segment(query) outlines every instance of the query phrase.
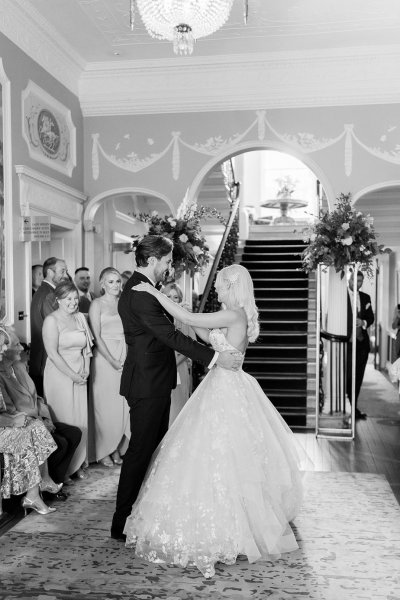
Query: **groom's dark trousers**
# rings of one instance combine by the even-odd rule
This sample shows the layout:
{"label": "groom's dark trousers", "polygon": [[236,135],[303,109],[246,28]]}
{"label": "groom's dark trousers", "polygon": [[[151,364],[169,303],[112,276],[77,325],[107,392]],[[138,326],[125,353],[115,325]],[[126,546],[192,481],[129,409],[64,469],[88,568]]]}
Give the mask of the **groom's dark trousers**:
{"label": "groom's dark trousers", "polygon": [[123,460],[118,488],[116,506],[111,529],[112,536],[121,536],[128,516],[137,497],[153,453],[168,429],[171,390],[176,386],[176,367],[175,350],[208,366],[215,355],[213,350],[187,337],[177,330],[155,297],[145,292],[134,292],[131,288],[141,282],[149,280],[141,273],[136,271],[126,284],[119,300],[118,310],[122,320],[128,351],[122,374],[120,392],[126,399],[130,407],[131,436],[129,446]]}

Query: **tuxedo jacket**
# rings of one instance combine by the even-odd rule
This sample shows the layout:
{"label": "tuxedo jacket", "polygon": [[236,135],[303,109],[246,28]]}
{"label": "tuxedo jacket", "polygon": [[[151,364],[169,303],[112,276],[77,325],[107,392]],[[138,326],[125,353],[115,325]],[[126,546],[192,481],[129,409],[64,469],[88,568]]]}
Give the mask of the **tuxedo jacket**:
{"label": "tuxedo jacket", "polygon": [[54,288],[44,280],[41,285],[33,296],[31,304],[31,343],[30,350],[29,371],[31,375],[38,376],[43,376],[47,355],[43,344],[42,331],[43,323],[46,316],[58,308],[54,292]]}
{"label": "tuxedo jacket", "polygon": [[177,330],[156,298],[150,294],[143,292],[135,292],[131,288],[141,282],[149,282],[145,275],[135,271],[124,287],[118,305],[118,311],[122,320],[127,348],[127,354],[121,378],[120,394],[128,398],[160,397],[170,395],[171,391],[176,385],[177,373],[175,355],[174,350],[192,359],[206,364],[210,363],[214,355],[214,350],[184,335]]}
{"label": "tuxedo jacket", "polygon": [[[370,295],[360,291],[359,293],[360,299],[360,309],[357,314],[357,317],[365,321],[367,325],[367,328],[373,324],[374,320],[374,314],[372,308]],[[352,307],[352,303],[353,293],[349,288],[348,293],[348,316],[347,323],[348,329],[347,334],[350,341],[352,333],[353,314]],[[368,351],[370,348],[370,342],[368,333],[367,329],[362,329],[363,339],[356,342],[368,346]]]}
{"label": "tuxedo jacket", "polygon": [[93,293],[89,292],[90,299],[84,296],[79,295],[79,312],[86,314],[90,311],[89,310],[91,302],[95,297]]}

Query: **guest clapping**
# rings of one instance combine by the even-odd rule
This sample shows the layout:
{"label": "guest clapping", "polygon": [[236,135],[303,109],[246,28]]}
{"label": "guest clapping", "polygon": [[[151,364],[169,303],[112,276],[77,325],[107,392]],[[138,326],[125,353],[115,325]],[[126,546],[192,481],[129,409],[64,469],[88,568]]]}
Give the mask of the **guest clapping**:
{"label": "guest clapping", "polygon": [[89,311],[89,320],[95,341],[94,355],[91,366],[91,382],[90,405],[93,412],[93,434],[90,445],[90,459],[95,460],[104,466],[109,467],[122,462],[121,457],[127,447],[130,435],[129,416],[129,410],[125,399],[119,393],[121,375],[126,356],[126,346],[121,318],[118,313],[118,300],[121,290],[121,277],[118,271],[113,268],[105,268],[100,275],[100,284],[102,292],[102,296],[92,301]]}
{"label": "guest clapping", "polygon": [[[46,505],[40,496],[39,485],[43,488],[56,486],[49,476],[47,466],[47,459],[56,448],[56,444],[44,425],[40,420],[31,418],[24,413],[17,411],[4,388],[0,384],[0,450],[4,458],[4,471],[1,484],[1,490],[3,498],[8,498],[12,495],[18,495],[25,494],[21,503],[26,515],[28,510],[33,510],[44,515],[57,510]],[[0,328],[0,363],[9,340],[7,332]]]}
{"label": "guest clapping", "polygon": [[46,317],[43,326],[43,340],[47,355],[47,359],[44,374],[44,391],[46,400],[52,413],[53,420],[76,426],[82,431],[82,438],[73,456],[67,471],[67,476],[76,473],[77,477],[83,479],[87,476],[83,469],[87,462],[88,416],[87,403],[87,380],[89,372],[92,342],[93,338],[83,314],[78,312],[78,291],[74,284],[68,281],[57,285],[55,293],[58,309]]}

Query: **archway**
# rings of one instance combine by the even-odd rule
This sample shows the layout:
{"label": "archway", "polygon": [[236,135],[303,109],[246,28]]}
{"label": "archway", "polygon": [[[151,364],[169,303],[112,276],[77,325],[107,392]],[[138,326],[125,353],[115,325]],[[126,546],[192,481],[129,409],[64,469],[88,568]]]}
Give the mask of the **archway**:
{"label": "archway", "polygon": [[190,201],[196,201],[200,190],[209,173],[218,165],[227,160],[238,155],[248,152],[260,150],[273,150],[295,157],[308,167],[314,173],[321,183],[323,189],[324,189],[329,207],[333,207],[335,200],[333,189],[327,176],[318,164],[307,154],[296,152],[293,148],[279,142],[269,140],[264,142],[254,141],[244,142],[228,149],[229,151],[225,149],[205,163],[197,174],[189,188],[188,197]]}
{"label": "archway", "polygon": [[144,233],[144,225],[133,216],[139,213],[157,211],[163,213],[173,212],[173,206],[168,197],[148,188],[133,187],[115,188],[101,193],[90,200],[84,212],[84,263],[91,271],[96,279],[100,270],[106,266],[117,266],[123,270],[129,267],[125,265],[128,259],[116,265],[117,254],[115,252],[115,244],[129,242],[131,235]]}

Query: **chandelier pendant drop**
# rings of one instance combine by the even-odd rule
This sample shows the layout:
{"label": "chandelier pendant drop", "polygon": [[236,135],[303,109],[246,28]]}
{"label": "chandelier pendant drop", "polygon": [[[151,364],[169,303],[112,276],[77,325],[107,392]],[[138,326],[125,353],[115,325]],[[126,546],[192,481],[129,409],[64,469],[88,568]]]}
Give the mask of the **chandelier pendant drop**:
{"label": "chandelier pendant drop", "polygon": [[222,27],[228,20],[234,0],[130,0],[131,27],[133,23],[134,6],[135,2],[139,13],[149,35],[155,39],[172,41],[175,54],[182,55],[192,54],[195,40],[210,35]]}

